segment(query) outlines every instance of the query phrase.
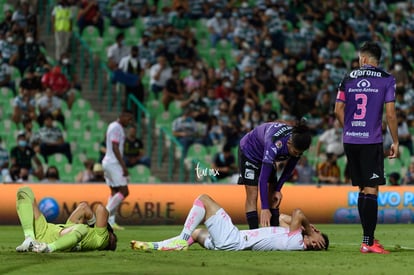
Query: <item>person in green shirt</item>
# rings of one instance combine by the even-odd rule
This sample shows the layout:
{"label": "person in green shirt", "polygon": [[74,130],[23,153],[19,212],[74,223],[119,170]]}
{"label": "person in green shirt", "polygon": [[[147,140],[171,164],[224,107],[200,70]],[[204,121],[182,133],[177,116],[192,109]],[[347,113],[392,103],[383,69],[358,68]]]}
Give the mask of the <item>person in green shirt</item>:
{"label": "person in green shirt", "polygon": [[85,202],[81,202],[71,214],[65,224],[58,224],[48,223],[45,217],[39,209],[33,192],[30,187],[26,186],[19,188],[17,192],[16,204],[17,212],[25,237],[25,239],[22,244],[16,247],[16,252],[30,252],[47,253],[59,251],[80,251],[103,250],[116,250],[117,238],[109,224],[107,223],[108,217],[108,212],[104,206],[100,203],[96,204],[92,207]]}

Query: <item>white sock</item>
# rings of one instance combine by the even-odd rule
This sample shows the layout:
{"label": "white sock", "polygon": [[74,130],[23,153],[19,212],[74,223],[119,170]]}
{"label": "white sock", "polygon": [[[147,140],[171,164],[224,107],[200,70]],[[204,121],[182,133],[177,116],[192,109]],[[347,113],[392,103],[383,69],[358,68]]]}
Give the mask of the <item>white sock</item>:
{"label": "white sock", "polygon": [[118,192],[109,199],[106,207],[109,213],[112,214],[114,211],[120,204],[124,199],[124,197],[122,193]]}
{"label": "white sock", "polygon": [[201,223],[205,216],[205,210],[204,205],[201,200],[197,198],[194,202],[192,207],[187,217],[182,231],[180,235],[180,238],[187,241],[190,239],[192,233],[200,223]]}
{"label": "white sock", "polygon": [[109,215],[108,220],[108,222],[111,226],[115,224],[115,214],[111,214],[113,215]]}

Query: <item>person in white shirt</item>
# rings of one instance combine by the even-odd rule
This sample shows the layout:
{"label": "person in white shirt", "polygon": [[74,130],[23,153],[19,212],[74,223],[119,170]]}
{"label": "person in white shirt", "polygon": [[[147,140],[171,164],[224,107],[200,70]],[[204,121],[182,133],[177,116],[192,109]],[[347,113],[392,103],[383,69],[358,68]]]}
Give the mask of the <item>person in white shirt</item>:
{"label": "person in white shirt", "polygon": [[207,21],[207,27],[210,34],[210,42],[212,47],[215,48],[218,42],[222,39],[226,39],[230,40],[231,36],[229,32],[229,28],[228,19],[224,18],[223,19],[223,14],[219,11],[217,11],[214,17],[213,17]]}
{"label": "person in white shirt", "polygon": [[319,136],[316,146],[316,155],[319,156],[321,149],[324,144],[325,148],[325,152],[328,153],[332,153],[336,155],[338,157],[342,156],[344,153],[344,149],[342,139],[342,129],[340,125],[338,120],[335,120],[334,123],[333,127],[326,130]]}
{"label": "person in white shirt", "polygon": [[[185,250],[196,241],[203,247],[210,250],[241,251],[241,250],[268,251],[317,250],[328,249],[329,241],[327,235],[322,233],[312,225],[300,209],[295,209],[291,216],[281,214],[280,220],[280,226],[266,227],[248,230],[239,230],[232,222],[231,218],[221,206],[213,200],[210,196],[204,194],[196,198],[190,211],[187,216],[184,226],[180,235],[160,242],[144,242],[132,240],[130,243],[132,249],[137,250]],[[204,219],[206,229],[196,228]]]}
{"label": "person in white shirt", "polygon": [[129,47],[124,45],[124,33],[120,32],[116,37],[116,42],[108,48],[107,52],[108,62],[108,67],[112,70],[117,69],[122,58],[128,56],[130,52],[130,48]]}
{"label": "person in white shirt", "polygon": [[123,152],[125,137],[124,127],[126,127],[132,122],[133,116],[132,112],[128,110],[123,110],[116,121],[109,124],[106,133],[106,152],[102,161],[102,165],[105,175],[106,184],[110,187],[111,194],[106,207],[109,213],[108,223],[115,229],[124,229],[115,223],[115,216],[117,208],[121,203],[129,194],[127,183],[128,183],[128,170],[123,159]]}
{"label": "person in white shirt", "polygon": [[38,99],[37,104],[37,105],[39,112],[37,119],[38,122],[40,127],[43,127],[45,116],[47,113],[52,114],[53,118],[61,123],[62,126],[65,127],[65,118],[63,115],[61,107],[62,105],[62,99],[56,96],[55,97],[53,91],[49,86],[45,91],[44,95],[43,95]]}
{"label": "person in white shirt", "polygon": [[[129,80],[125,82],[125,90],[126,94],[124,104],[125,107],[126,105],[129,94],[133,94],[140,102],[144,102],[144,88],[141,80],[144,75],[145,71],[140,62],[139,57],[139,50],[138,46],[132,46],[130,54],[127,56],[122,58],[120,62],[118,67],[121,71],[125,73]],[[134,81],[130,80],[134,79]]]}
{"label": "person in white shirt", "polygon": [[157,63],[151,66],[150,71],[150,86],[151,92],[155,93],[155,98],[157,98],[158,100],[159,93],[162,92],[165,86],[167,81],[171,78],[172,74],[172,69],[168,64],[167,60],[165,56],[159,56],[157,60]]}

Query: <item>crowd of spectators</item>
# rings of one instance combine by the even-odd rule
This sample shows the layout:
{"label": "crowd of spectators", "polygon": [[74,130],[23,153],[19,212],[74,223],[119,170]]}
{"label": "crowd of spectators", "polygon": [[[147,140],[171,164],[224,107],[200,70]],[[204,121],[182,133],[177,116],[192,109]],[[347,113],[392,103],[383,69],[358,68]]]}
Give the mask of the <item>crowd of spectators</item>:
{"label": "crowd of spectators", "polygon": [[[57,23],[55,16],[62,15],[62,21],[74,18],[81,32],[88,26],[95,26],[103,38],[106,34],[105,21],[120,31],[107,51],[108,67],[115,73],[113,81],[126,85],[128,93],[133,93],[145,104],[150,97],[161,103],[165,111],[169,111],[173,102],[178,101],[183,111],[171,124],[172,132],[187,150],[191,144],[198,142],[208,146],[226,144],[234,148],[242,136],[260,123],[277,119],[290,120],[306,117],[316,136],[335,126],[332,114],[338,84],[345,72],[359,66],[356,49],[365,40],[378,41],[383,48],[382,66],[397,78],[397,106],[408,127],[413,127],[414,99],[414,53],[414,3],[378,0],[357,1],[306,1],[260,0],[254,2],[226,0],[220,1],[171,1],[171,5],[160,8],[145,1],[121,0],[78,1],[60,0],[53,11],[56,43],[56,59],[63,61],[69,54],[65,40],[73,27],[64,22]],[[142,24],[142,31],[138,37],[131,37],[127,29],[135,27],[138,19]],[[4,33],[4,44],[9,43],[8,34],[12,28],[8,28]],[[6,50],[4,60],[14,60],[13,54]],[[68,87],[60,97],[69,101]],[[145,74],[149,76],[148,87],[141,81]],[[0,28],[6,28],[12,21],[5,19]],[[30,100],[24,105],[30,115]],[[38,75],[43,72],[35,70]]]}

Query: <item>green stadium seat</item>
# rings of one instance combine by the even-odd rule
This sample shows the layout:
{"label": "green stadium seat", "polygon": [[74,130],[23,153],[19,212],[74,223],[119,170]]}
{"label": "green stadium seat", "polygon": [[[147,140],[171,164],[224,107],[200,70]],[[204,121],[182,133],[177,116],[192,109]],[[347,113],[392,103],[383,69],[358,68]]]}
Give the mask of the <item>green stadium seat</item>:
{"label": "green stadium seat", "polygon": [[133,183],[146,183],[150,181],[151,173],[150,169],[147,166],[143,165],[138,165],[134,167],[128,169],[130,176],[130,182]]}

